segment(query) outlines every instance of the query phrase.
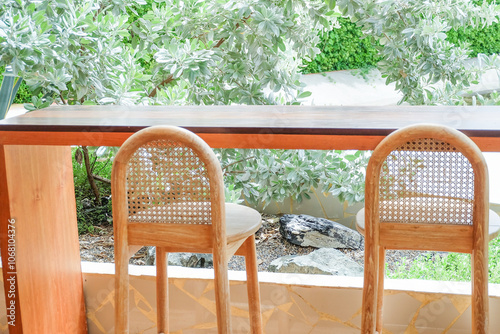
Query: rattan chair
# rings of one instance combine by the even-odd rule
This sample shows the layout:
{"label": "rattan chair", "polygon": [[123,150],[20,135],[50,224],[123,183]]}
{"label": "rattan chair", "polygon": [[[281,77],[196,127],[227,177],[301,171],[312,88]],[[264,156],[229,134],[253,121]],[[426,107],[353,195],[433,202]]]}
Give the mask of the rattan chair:
{"label": "rattan chair", "polygon": [[260,228],[261,218],[259,212],[244,206],[224,203],[224,188],[221,167],[212,150],[202,139],[187,130],[170,126],[154,126],[135,133],[121,147],[114,160],[112,174],[112,189],[114,224],[116,281],[115,286],[115,333],[128,333],[129,319],[129,289],[128,266],[130,257],[143,245],[156,246],[157,288],[157,333],[168,333],[168,301],[167,258],[169,252],[183,252],[212,253],[215,276],[215,293],[218,333],[231,333],[229,284],[228,279],[228,258],[234,254],[245,256],[250,320],[252,333],[262,333],[262,326],[254,233]]}
{"label": "rattan chair", "polygon": [[362,312],[362,333],[382,333],[382,323],[383,287],[386,249],[425,250],[467,253],[472,253],[472,333],[488,333],[488,240],[499,234],[500,222],[498,215],[488,209],[488,174],[485,161],[479,149],[472,140],[457,130],[437,125],[414,125],[393,132],[378,145],[371,156],[366,173],[365,206],[356,216],[358,230],[365,235],[365,265]]}

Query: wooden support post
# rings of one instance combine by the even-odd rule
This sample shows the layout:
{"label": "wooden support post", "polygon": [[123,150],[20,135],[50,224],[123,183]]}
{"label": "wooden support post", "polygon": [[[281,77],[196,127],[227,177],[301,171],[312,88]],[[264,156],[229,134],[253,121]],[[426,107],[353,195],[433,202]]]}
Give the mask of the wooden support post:
{"label": "wooden support post", "polygon": [[[14,265],[16,282],[14,299],[9,298],[10,284],[5,284],[6,300],[8,304],[15,302],[15,323],[9,326],[10,333],[87,333],[86,316],[85,311],[76,217],[76,205],[75,201],[70,147],[50,146],[1,146],[0,155],[1,219],[0,223],[2,259],[4,282],[10,277],[9,267]],[[15,229],[14,243],[9,243],[9,230]]]}

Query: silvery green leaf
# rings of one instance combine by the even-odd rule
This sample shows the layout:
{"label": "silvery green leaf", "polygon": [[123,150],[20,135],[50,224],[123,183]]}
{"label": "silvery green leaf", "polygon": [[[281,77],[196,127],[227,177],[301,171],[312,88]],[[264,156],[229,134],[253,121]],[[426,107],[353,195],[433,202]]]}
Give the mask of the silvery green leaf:
{"label": "silvery green leaf", "polygon": [[106,97],[101,99],[100,98],[99,103],[104,104],[108,104],[117,102],[116,101],[116,99],[111,97]]}

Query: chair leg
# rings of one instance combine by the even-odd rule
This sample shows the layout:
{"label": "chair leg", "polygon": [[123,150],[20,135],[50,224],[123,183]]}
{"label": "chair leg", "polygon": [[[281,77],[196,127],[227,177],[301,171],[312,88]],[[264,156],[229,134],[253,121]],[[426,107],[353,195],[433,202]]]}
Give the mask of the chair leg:
{"label": "chair leg", "polygon": [[365,258],[364,279],[361,324],[361,334],[373,334],[375,330],[376,322],[377,295],[378,289],[377,281],[379,276],[378,272],[379,266],[378,256],[379,254],[378,247],[373,244],[368,242],[369,240],[365,238]]}
{"label": "chair leg", "polygon": [[384,286],[385,264],[385,250],[383,247],[379,247],[379,255],[378,262],[379,260],[378,277],[377,305],[376,328],[377,333],[382,333],[383,323],[383,314],[382,310],[383,308]]}
{"label": "chair leg", "polygon": [[487,252],[481,252],[476,249],[471,255],[472,263],[472,302],[471,306],[472,314],[472,333],[477,334],[484,334],[489,333],[489,311],[488,288],[488,267]]}
{"label": "chair leg", "polygon": [[[129,324],[129,287],[128,264],[127,251],[119,251],[116,253],[115,264],[115,333],[118,334],[124,334],[129,332],[128,328]],[[122,248],[127,248],[122,245]]]}
{"label": "chair leg", "polygon": [[253,235],[247,238],[243,246],[245,247],[245,258],[247,281],[247,288],[249,308],[249,317],[252,334],[259,334],[263,333],[263,328],[260,303],[260,296],[258,276],[258,270],[255,241],[255,236]]}
{"label": "chair leg", "polygon": [[156,285],[157,291],[156,295],[157,301],[157,332],[160,334],[166,334],[169,332],[168,325],[168,276],[167,270],[168,262],[168,254],[164,248],[158,247],[156,249]]}
{"label": "chair leg", "polygon": [[215,298],[217,315],[218,333],[221,334],[228,334],[232,333],[231,326],[230,299],[228,272],[228,264],[226,250],[224,249],[215,248],[213,254],[215,290]]}

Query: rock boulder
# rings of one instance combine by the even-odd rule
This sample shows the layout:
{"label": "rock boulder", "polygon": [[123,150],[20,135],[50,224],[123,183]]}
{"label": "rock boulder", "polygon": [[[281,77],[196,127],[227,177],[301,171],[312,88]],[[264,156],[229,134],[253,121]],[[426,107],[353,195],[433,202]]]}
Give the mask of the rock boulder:
{"label": "rock boulder", "polygon": [[285,239],[294,244],[305,247],[310,246],[318,248],[340,248],[359,249],[363,242],[363,238],[361,234],[343,225],[323,218],[318,218],[307,215],[298,215],[288,214],[280,217],[280,233]]}
{"label": "rock boulder", "polygon": [[[212,267],[213,263],[212,254],[185,253],[168,253],[168,265],[177,266],[189,267],[194,268],[201,268]],[[146,258],[146,265],[154,265],[156,260],[156,251],[155,247],[148,247],[148,254]]]}
{"label": "rock boulder", "polygon": [[363,267],[350,259],[341,252],[335,249],[327,248],[316,250],[307,255],[299,256],[290,255],[279,258],[271,262],[269,266],[269,271],[275,272],[288,273],[319,274],[341,276],[363,276]]}

